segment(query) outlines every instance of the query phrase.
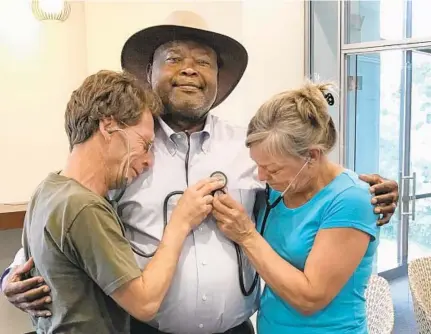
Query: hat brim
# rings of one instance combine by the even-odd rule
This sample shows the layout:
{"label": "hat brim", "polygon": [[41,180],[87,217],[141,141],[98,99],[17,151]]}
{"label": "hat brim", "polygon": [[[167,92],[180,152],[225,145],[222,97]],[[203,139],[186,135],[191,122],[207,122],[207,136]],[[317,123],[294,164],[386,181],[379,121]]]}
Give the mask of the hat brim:
{"label": "hat brim", "polygon": [[168,42],[176,40],[196,40],[213,48],[218,54],[220,66],[218,73],[218,92],[212,108],[214,108],[226,99],[237,85],[245,72],[248,62],[248,55],[246,49],[237,41],[227,36],[210,31],[174,25],[160,25],[147,28],[137,32],[128,39],[123,47],[121,55],[121,64],[123,69],[134,75],[143,82],[147,82],[147,70],[148,64],[152,62],[152,58],[155,51],[158,47]]}

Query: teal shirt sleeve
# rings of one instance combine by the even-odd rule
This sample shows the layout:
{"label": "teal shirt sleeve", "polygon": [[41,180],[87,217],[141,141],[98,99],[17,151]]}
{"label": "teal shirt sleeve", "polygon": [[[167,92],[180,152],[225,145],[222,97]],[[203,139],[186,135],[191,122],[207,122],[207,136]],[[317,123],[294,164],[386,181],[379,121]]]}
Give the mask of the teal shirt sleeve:
{"label": "teal shirt sleeve", "polygon": [[378,216],[373,212],[374,208],[371,202],[371,195],[368,190],[368,188],[356,185],[346,189],[338,195],[328,207],[323,216],[323,220],[320,229],[341,228],[353,228],[365,232],[371,236],[371,241],[374,241],[377,237],[379,227],[377,225]]}

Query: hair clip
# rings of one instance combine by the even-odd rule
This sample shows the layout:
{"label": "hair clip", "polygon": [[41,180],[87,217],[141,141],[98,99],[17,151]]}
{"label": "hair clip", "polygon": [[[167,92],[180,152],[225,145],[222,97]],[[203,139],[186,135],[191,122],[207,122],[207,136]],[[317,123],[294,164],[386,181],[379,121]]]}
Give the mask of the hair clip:
{"label": "hair clip", "polygon": [[332,94],[331,93],[328,93],[324,94],[324,96],[329,106],[330,104],[330,106],[334,105],[335,100]]}

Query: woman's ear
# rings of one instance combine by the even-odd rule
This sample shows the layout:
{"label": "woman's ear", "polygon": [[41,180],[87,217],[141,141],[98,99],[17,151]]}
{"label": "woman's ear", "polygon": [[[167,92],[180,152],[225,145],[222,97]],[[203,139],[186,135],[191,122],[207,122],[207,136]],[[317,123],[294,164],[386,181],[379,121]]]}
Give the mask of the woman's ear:
{"label": "woman's ear", "polygon": [[310,149],[308,158],[308,162],[311,163],[312,163],[319,160],[321,156],[321,151],[317,149]]}

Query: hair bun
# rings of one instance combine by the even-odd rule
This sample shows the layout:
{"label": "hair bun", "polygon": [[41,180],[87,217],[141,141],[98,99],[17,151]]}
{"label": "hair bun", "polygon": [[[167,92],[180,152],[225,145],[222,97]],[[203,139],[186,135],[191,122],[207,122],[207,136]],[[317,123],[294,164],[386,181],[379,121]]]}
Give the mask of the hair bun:
{"label": "hair bun", "polygon": [[313,83],[308,81],[293,95],[296,103],[298,112],[304,122],[309,122],[314,126],[326,127],[331,118],[328,109],[328,105],[333,105],[335,102],[334,96],[330,92],[332,84],[328,83]]}

